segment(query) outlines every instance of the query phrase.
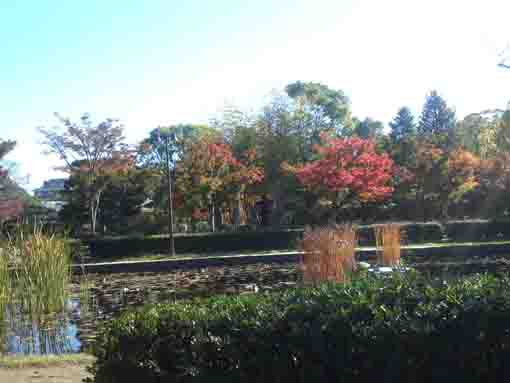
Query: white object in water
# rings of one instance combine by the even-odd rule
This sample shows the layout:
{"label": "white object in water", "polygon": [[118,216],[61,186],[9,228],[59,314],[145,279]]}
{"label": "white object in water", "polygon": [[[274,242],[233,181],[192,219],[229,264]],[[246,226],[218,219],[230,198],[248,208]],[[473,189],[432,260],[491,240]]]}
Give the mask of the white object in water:
{"label": "white object in water", "polygon": [[250,284],[246,285],[246,287],[248,290],[251,290],[255,292],[256,294],[259,290],[259,287],[255,284]]}
{"label": "white object in water", "polygon": [[380,273],[402,272],[405,272],[411,270],[411,269],[407,267],[397,266],[393,267],[381,266],[375,266],[377,267],[369,268],[368,270],[369,272]]}

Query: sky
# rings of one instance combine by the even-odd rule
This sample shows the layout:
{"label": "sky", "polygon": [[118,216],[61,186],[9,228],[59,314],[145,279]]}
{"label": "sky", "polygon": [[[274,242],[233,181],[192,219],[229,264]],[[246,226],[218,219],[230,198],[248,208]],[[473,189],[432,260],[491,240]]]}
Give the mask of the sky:
{"label": "sky", "polygon": [[456,109],[458,117],[492,108],[505,108],[510,98],[510,71],[498,67],[499,55],[510,43],[510,1],[504,0],[312,0],[121,0],[62,1],[58,0],[0,0],[0,35],[2,46],[0,61],[0,138],[17,140],[19,146],[6,158],[18,164],[17,175],[29,176],[28,190],[40,186],[44,180],[60,174],[53,169],[60,164],[57,159],[44,154],[36,127],[55,125],[54,111],[74,119],[87,111],[97,121],[110,117],[119,118],[124,125],[128,142],[136,143],[155,127],[180,122],[205,123],[226,105],[235,105],[244,110],[258,111],[273,90],[281,90],[287,84],[298,80],[319,82],[344,91],[351,100],[353,114],[360,118],[369,117],[389,122],[400,106],[407,105],[418,115],[428,91],[435,89]]}

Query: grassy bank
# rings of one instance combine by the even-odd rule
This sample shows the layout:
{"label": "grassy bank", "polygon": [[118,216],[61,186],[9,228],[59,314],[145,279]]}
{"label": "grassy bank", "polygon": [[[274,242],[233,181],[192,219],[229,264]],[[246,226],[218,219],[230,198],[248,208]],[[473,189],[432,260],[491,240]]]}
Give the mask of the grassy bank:
{"label": "grassy bank", "polygon": [[41,355],[27,356],[4,356],[0,357],[0,368],[16,369],[37,367],[41,368],[66,365],[90,365],[96,360],[92,355],[81,353],[79,354],[51,355],[47,355],[39,356]]}

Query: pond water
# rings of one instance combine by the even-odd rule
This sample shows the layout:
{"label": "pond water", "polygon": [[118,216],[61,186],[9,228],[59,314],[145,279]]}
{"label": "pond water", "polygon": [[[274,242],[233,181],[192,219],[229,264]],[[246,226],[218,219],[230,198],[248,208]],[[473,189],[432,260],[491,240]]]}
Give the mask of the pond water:
{"label": "pond water", "polygon": [[87,275],[87,293],[80,289],[79,280],[75,280],[70,287],[70,297],[64,310],[49,317],[31,314],[22,311],[19,306],[12,304],[8,306],[0,328],[0,354],[59,354],[86,351],[94,337],[99,326],[125,310],[141,306],[148,303],[159,303],[170,302],[199,296],[204,297],[220,294],[242,294],[286,288],[296,285],[297,275],[296,264],[286,265],[252,265],[237,267],[213,267],[205,269],[160,273]]}
{"label": "pond water", "polygon": [[[94,337],[99,326],[125,310],[141,306],[148,303],[164,303],[199,296],[203,297],[219,294],[242,294],[288,288],[297,285],[298,275],[296,264],[270,265],[259,264],[233,267],[212,267],[204,269],[159,273],[87,275],[87,289],[80,288],[80,280],[74,280],[70,288],[70,297],[64,310],[49,317],[28,314],[15,305],[8,306],[0,326],[0,354],[59,354],[86,351]],[[425,271],[429,270],[443,278],[452,278],[459,274],[487,271],[491,272],[508,271],[510,257],[484,258],[442,263],[430,262],[408,259],[408,265]]]}

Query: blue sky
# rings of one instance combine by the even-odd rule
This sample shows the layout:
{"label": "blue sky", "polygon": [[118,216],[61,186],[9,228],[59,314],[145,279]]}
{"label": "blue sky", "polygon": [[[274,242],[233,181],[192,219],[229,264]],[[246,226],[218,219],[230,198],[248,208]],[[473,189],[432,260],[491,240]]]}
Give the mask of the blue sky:
{"label": "blue sky", "polygon": [[95,118],[118,117],[125,123],[128,141],[134,143],[157,125],[179,122],[205,122],[227,104],[234,104],[244,109],[259,109],[270,92],[296,80],[317,81],[345,91],[351,97],[353,113],[362,118],[368,116],[388,122],[400,106],[408,105],[418,114],[427,91],[436,88],[456,109],[459,116],[489,108],[504,108],[510,98],[510,72],[497,68],[498,55],[510,41],[510,2],[502,0],[471,1],[467,0],[388,0],[269,0],[247,1],[222,0],[70,1],[42,0],[0,0],[0,33],[2,44],[0,64],[0,137],[14,139],[20,143],[9,159],[20,163],[19,174],[31,174],[30,187],[38,186],[45,178],[56,175],[52,168],[59,163],[43,154],[35,127],[54,124],[53,111],[74,118],[87,111]]}

